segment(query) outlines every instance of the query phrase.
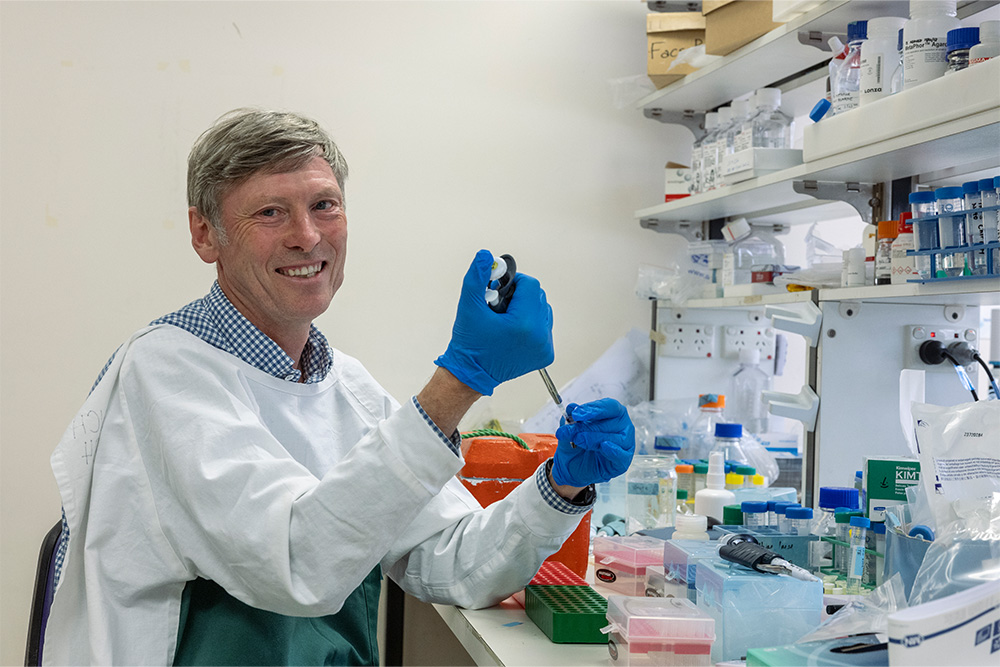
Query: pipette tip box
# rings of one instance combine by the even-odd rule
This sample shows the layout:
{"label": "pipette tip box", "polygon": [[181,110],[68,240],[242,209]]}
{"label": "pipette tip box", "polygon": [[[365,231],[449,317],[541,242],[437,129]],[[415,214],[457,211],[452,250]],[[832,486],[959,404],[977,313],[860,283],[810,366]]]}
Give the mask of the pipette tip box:
{"label": "pipette tip box", "polygon": [[527,615],[546,636],[554,643],[579,643],[602,644],[608,640],[601,630],[606,624],[607,600],[589,586],[566,586],[528,585],[525,590],[525,610]]}
{"label": "pipette tip box", "polygon": [[674,665],[709,666],[712,645],[715,639],[715,621],[687,599],[667,598],[647,598],[613,595],[608,598],[607,620],[611,628],[608,638],[608,647],[612,665],[621,666],[646,665]]}
{"label": "pipette tip box", "polygon": [[664,540],[646,536],[634,535],[625,537],[611,537],[597,536],[594,541],[595,578],[599,584],[615,591],[629,595],[644,596],[646,567],[650,565],[663,565],[663,556]]}

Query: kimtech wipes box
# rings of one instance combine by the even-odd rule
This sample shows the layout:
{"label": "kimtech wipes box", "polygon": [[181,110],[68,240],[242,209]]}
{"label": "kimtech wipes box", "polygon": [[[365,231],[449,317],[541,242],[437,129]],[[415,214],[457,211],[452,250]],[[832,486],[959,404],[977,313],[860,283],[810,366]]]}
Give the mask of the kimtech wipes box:
{"label": "kimtech wipes box", "polygon": [[919,483],[920,477],[920,462],[914,458],[886,456],[888,457],[864,457],[863,484],[866,501],[864,509],[871,522],[884,522],[886,506],[906,503],[906,489]]}

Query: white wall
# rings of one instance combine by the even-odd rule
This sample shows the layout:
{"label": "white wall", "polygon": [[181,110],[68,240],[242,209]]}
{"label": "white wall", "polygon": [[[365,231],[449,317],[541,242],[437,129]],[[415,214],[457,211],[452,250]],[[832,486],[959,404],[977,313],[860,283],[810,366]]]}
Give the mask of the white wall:
{"label": "white wall", "polygon": [[[0,461],[2,465],[0,664],[21,662],[37,544],[59,513],[60,501],[47,464],[51,450],[106,359],[131,331],[207,292],[213,273],[191,250],[187,232],[184,176],[186,154],[195,137],[223,112],[243,104],[287,108],[311,114],[332,131],[352,165],[347,191],[351,238],[346,284],[319,323],[334,345],[360,358],[398,399],[416,392],[433,371],[432,361],[447,344],[461,277],[479,247],[513,253],[524,271],[541,278],[554,309],[557,359],[550,371],[560,385],[576,375],[631,326],[648,327],[649,307],[633,295],[637,264],[667,262],[680,238],[640,230],[632,211],[661,201],[661,166],[669,159],[686,161],[690,133],[643,119],[639,110],[615,108],[608,81],[644,73],[644,3],[633,0],[602,2],[5,2],[0,3],[0,188],[2,321]],[[491,404],[500,417],[526,418],[547,400],[542,384],[534,375],[499,388]]]}

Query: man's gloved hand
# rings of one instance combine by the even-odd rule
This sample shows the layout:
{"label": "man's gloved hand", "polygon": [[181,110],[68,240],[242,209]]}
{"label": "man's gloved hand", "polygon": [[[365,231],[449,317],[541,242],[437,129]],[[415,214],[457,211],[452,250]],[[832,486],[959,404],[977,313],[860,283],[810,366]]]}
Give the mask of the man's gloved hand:
{"label": "man's gloved hand", "polygon": [[488,250],[479,250],[464,279],[451,339],[445,352],[434,363],[446,369],[467,386],[484,395],[491,395],[495,387],[503,382],[550,365],[554,359],[552,335],[552,312],[538,281],[530,276],[518,273],[514,279],[515,289],[505,313],[495,313],[485,301],[485,292],[489,284],[493,256]]}
{"label": "man's gloved hand", "polygon": [[[574,419],[574,423],[564,424],[557,430],[558,445],[552,467],[552,477],[555,484],[582,487],[607,481],[626,472],[632,460],[635,447],[635,433],[633,424],[624,405],[614,399],[606,398],[580,405],[571,403],[567,407],[568,414]],[[572,448],[571,442],[577,446]]]}

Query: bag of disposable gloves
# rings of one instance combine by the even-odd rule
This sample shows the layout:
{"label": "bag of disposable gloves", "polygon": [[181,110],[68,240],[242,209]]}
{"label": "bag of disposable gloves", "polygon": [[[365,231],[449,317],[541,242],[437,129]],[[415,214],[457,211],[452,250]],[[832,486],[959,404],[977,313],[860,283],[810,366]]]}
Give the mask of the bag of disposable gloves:
{"label": "bag of disposable gloves", "polygon": [[579,405],[572,403],[567,406],[567,414],[574,420],[571,424],[562,419],[562,424],[556,432],[558,443],[551,472],[553,481],[558,485],[581,487],[609,481],[627,471],[633,458],[635,447],[635,432],[633,424],[624,405],[610,397]]}
{"label": "bag of disposable gloves", "polygon": [[445,353],[435,360],[435,364],[444,368],[469,387],[483,395],[490,396],[497,385],[525,374],[551,365],[554,359],[552,335],[552,311],[538,280],[518,272],[514,278],[514,293],[505,313],[494,312],[486,302],[485,293],[489,286],[493,255],[488,250],[480,250],[465,275],[451,338]]}

